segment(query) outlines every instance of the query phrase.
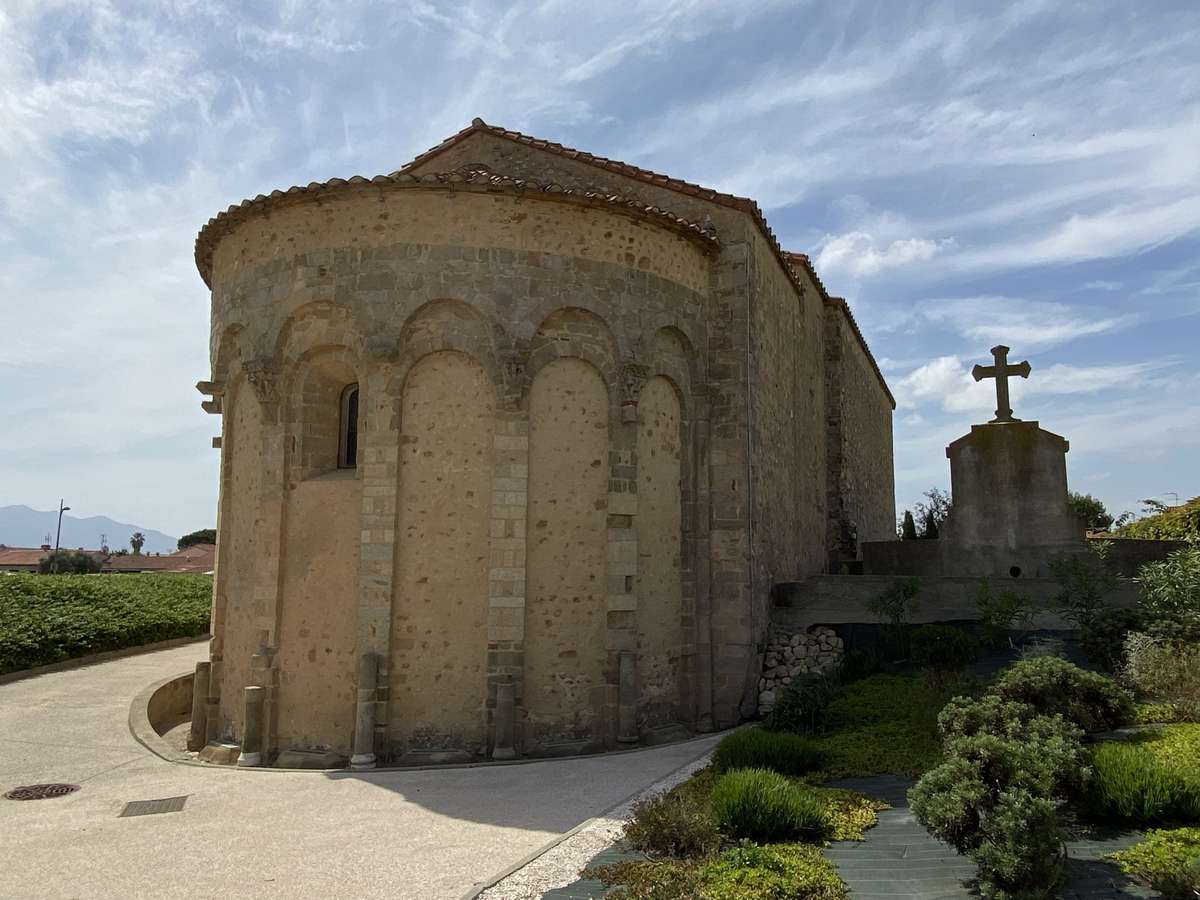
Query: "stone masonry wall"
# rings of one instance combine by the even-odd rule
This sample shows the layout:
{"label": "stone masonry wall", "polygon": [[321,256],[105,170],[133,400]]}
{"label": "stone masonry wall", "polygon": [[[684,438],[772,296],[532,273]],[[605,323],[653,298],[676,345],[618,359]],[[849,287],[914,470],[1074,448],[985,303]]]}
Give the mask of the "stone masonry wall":
{"label": "stone masonry wall", "polygon": [[496,172],[580,189],[599,190],[656,205],[697,222],[711,221],[722,245],[709,270],[709,283],[704,302],[705,340],[692,343],[699,365],[698,377],[705,383],[705,415],[706,443],[697,462],[704,483],[696,488],[707,498],[704,533],[694,531],[695,555],[707,571],[696,598],[698,618],[711,619],[711,646],[697,652],[700,666],[711,666],[711,699],[701,702],[699,715],[705,726],[730,727],[743,719],[762,635],[763,611],[752,614],[749,551],[750,494],[747,432],[748,424],[747,366],[750,310],[753,293],[751,258],[756,241],[766,246],[750,218],[743,212],[484,132],[476,132],[413,169],[413,174],[432,173],[472,164],[484,163]]}
{"label": "stone masonry wall", "polygon": [[750,665],[743,701],[743,714],[752,715],[754,700],[754,675],[767,633],[770,588],[776,582],[797,580],[824,570],[825,508],[824,362],[821,299],[813,287],[800,298],[765,240],[752,241],[753,293],[751,328],[751,421],[750,440],[753,520],[752,531],[753,602]]}
{"label": "stone masonry wall", "polygon": [[826,473],[828,504],[828,537],[831,559],[836,558],[850,522],[855,527],[858,542],[895,539],[895,515],[892,424],[893,408],[842,309],[835,303],[826,306],[824,351],[828,375],[826,382],[826,433],[829,464]]}
{"label": "stone masonry wall", "polygon": [[[375,749],[386,758],[413,751],[450,749],[476,757],[488,753],[498,682],[513,681],[520,717],[529,675],[538,679],[537,719],[518,720],[518,751],[537,754],[543,742],[614,746],[619,653],[639,650],[638,609],[642,575],[648,585],[687,578],[677,629],[659,628],[664,644],[639,651],[668,660],[693,681],[712,681],[696,635],[711,630],[694,622],[695,571],[675,554],[638,555],[638,400],[642,383],[656,372],[680,390],[680,511],[680,545],[695,540],[708,509],[698,509],[697,461],[708,458],[697,429],[708,410],[703,367],[692,348],[707,346],[706,298],[713,259],[701,242],[623,214],[511,194],[425,186],[385,192],[369,188],[288,206],[242,221],[217,244],[213,259],[212,394],[220,399],[229,384],[254,384],[243,402],[263,407],[256,454],[224,465],[223,498],[242,505],[223,519],[218,551],[223,621],[237,624],[237,634],[220,634],[213,644],[228,656],[219,705],[230,737],[240,736],[239,704],[254,650],[276,670],[256,676],[287,694],[270,749],[322,744],[347,753],[353,695],[342,688],[312,710],[333,728],[302,721],[305,711],[291,702],[318,689],[319,661],[346,652],[307,623],[332,615],[351,626],[354,654],[374,653],[379,661]],[[555,575],[580,574],[568,534],[561,552],[539,562],[526,548],[553,519],[530,510],[530,483],[571,485],[575,474],[531,470],[530,416],[554,426],[549,412],[530,411],[530,386],[562,358],[586,367],[598,388],[604,447],[581,461],[600,488],[588,501],[590,540],[599,540],[597,568],[558,591]],[[298,586],[319,555],[294,522],[312,479],[327,478],[304,416],[324,395],[303,391],[304,373],[331,353],[362,389],[358,468],[344,473],[362,511],[331,540],[354,547],[352,560],[338,562],[338,582],[315,593]],[[417,417],[418,364],[448,351],[463,355],[496,398],[490,436],[490,491],[465,479],[484,444],[446,446],[438,416]],[[655,697],[652,725],[703,723],[705,691],[689,687]],[[589,652],[586,685],[554,682],[583,645]],[[596,629],[556,628],[558,612],[583,608]],[[573,700],[556,714],[545,690],[583,693],[586,716]],[[478,606],[483,618],[451,629],[437,619]],[[536,584],[548,606],[526,607],[531,566],[544,566]],[[527,659],[526,632],[539,609],[552,620],[537,619],[537,660]],[[254,535],[256,560],[239,561],[241,532]],[[252,492],[240,494],[232,479],[244,470],[254,477]],[[241,446],[236,425],[226,437],[226,454]],[[485,568],[483,580],[465,577],[464,566]],[[648,565],[670,566],[670,573],[649,573]],[[413,455],[413,465],[400,466],[401,452]],[[455,715],[433,716],[440,703]]]}
{"label": "stone masonry wall", "polygon": [[765,715],[771,711],[783,690],[796,678],[809,674],[826,672],[836,667],[844,654],[844,643],[832,627],[816,626],[810,631],[792,631],[773,629],[766,647],[762,673],[758,681],[758,706],[760,714]]}

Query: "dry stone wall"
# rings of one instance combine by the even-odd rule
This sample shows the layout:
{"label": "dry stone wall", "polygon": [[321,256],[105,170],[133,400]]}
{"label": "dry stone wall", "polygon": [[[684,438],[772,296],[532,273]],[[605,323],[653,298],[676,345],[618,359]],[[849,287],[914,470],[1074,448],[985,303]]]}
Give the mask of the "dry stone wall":
{"label": "dry stone wall", "polygon": [[758,706],[760,714],[765,715],[771,711],[783,690],[795,679],[805,675],[829,672],[837,666],[844,653],[844,641],[830,626],[817,626],[809,631],[773,631],[767,644],[762,673],[758,681]]}

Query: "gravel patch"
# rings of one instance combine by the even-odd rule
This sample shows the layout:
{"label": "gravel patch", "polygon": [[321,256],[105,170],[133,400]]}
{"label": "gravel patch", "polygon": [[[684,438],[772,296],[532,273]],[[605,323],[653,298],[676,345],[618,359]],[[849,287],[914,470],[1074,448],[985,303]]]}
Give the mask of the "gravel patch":
{"label": "gravel patch", "polygon": [[625,820],[635,802],[650,795],[671,789],[709,764],[712,754],[711,749],[698,759],[682,767],[603,815],[585,822],[579,829],[526,864],[478,894],[479,900],[537,900],[548,891],[574,882],[593,857],[616,842],[623,834]]}

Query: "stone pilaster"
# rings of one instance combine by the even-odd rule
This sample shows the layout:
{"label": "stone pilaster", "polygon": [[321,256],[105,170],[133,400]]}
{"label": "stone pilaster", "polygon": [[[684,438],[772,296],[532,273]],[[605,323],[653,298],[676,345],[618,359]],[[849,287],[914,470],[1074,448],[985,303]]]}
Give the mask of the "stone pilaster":
{"label": "stone pilaster", "polygon": [[377,661],[377,676],[374,753],[382,752],[386,741],[388,722],[391,623],[393,598],[398,490],[399,450],[398,444],[401,384],[387,365],[372,371],[360,386],[359,476],[362,483],[362,513],[359,567],[357,651],[359,655],[374,654]]}
{"label": "stone pilaster", "polygon": [[487,661],[489,727],[494,747],[500,747],[504,726],[499,717],[511,713],[502,709],[501,701],[511,704],[512,720],[509,724],[508,747],[515,754],[522,742],[515,726],[523,686],[526,582],[526,540],[529,466],[529,429],[526,414],[515,407],[497,411],[493,447],[493,492],[490,531],[491,555],[488,588],[488,638]]}

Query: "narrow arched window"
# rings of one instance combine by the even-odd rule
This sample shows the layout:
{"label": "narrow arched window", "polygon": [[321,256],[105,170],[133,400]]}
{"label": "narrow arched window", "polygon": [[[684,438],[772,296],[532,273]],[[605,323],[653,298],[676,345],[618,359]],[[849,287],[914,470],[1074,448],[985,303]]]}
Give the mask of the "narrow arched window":
{"label": "narrow arched window", "polygon": [[359,389],[357,384],[350,384],[342,392],[340,404],[338,468],[355,468],[357,457],[359,406]]}

